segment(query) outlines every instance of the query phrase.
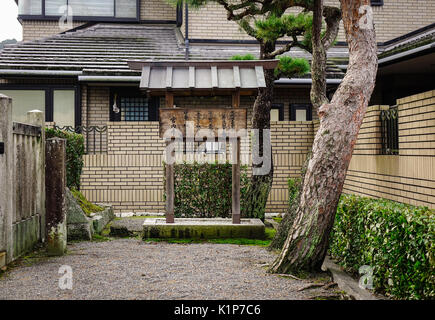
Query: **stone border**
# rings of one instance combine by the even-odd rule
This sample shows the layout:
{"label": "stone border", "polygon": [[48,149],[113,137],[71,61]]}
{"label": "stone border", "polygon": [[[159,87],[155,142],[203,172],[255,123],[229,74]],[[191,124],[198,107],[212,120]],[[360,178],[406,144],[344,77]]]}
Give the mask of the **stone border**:
{"label": "stone border", "polygon": [[328,270],[332,273],[333,281],[337,283],[338,287],[344,291],[350,296],[358,300],[384,300],[387,298],[381,298],[375,295],[369,291],[365,289],[359,287],[358,281],[353,278],[341,269],[341,267],[334,263],[329,256],[326,256],[322,268],[324,271]]}

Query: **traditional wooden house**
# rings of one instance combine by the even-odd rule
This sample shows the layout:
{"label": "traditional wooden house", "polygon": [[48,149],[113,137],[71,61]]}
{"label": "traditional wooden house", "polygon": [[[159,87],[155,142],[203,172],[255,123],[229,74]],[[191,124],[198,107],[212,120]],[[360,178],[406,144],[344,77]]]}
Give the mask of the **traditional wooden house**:
{"label": "traditional wooden house", "polygon": [[[19,8],[19,20],[23,27],[23,42],[6,46],[0,53],[0,92],[14,98],[14,117],[18,122],[29,109],[44,110],[47,125],[68,126],[85,134],[87,151],[82,178],[82,191],[91,201],[112,203],[117,211],[136,211],[163,212],[162,156],[164,144],[159,135],[158,110],[168,104],[164,94],[150,96],[139,89],[143,71],[130,67],[132,61],[189,60],[227,60],[234,55],[250,53],[258,57],[258,44],[238,29],[237,25],[227,20],[223,9],[213,3],[199,10],[171,6],[164,0],[74,0],[16,0]],[[434,158],[434,111],[433,90],[417,101],[413,108],[404,106],[414,98],[406,97],[434,89],[434,72],[435,2],[428,0],[372,1],[379,44],[379,77],[370,108],[357,145],[344,191],[435,207]],[[287,205],[287,178],[298,175],[314,137],[318,123],[316,110],[312,110],[309,97],[311,80],[308,74],[299,78],[277,80],[271,116],[274,165],[274,182],[267,207],[267,212],[284,212]],[[327,91],[332,94],[343,78],[347,65],[348,51],[342,29],[336,45],[328,53]],[[175,96],[171,104],[180,107],[232,106],[232,96],[214,95],[212,91],[200,96]],[[394,127],[391,121],[381,125],[381,111],[394,104],[399,103],[398,118],[404,120]],[[249,123],[256,91],[240,96],[240,105],[247,108]],[[59,9],[67,4],[73,9],[73,19],[70,23],[61,18]],[[290,56],[310,58],[309,54],[299,49],[291,49]],[[415,158],[423,168],[429,168],[430,176],[414,168]],[[390,171],[389,164],[394,157],[401,170]],[[241,74],[252,82],[254,74]],[[212,143],[208,148],[213,152],[218,147]],[[378,167],[378,162],[386,157],[384,165]],[[337,0],[328,0],[327,3],[339,4]]]}

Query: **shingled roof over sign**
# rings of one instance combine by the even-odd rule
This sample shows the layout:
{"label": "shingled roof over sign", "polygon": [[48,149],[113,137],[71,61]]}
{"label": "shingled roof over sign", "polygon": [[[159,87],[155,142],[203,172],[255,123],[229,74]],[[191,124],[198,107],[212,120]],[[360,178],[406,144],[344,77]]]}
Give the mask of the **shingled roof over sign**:
{"label": "shingled roof over sign", "polygon": [[[140,81],[140,72],[129,69],[127,61],[138,60],[181,60],[185,58],[185,52],[184,43],[177,41],[177,31],[175,26],[165,25],[148,25],[100,23],[38,40],[8,45],[0,52],[0,76],[29,75],[54,75],[77,76],[81,80],[108,76],[129,77],[135,81]],[[232,56],[242,52],[247,53],[258,54],[258,46],[239,46],[222,47],[216,46],[200,46],[192,47],[188,58],[195,60],[227,60]],[[344,73],[332,63],[328,63],[327,78],[342,78]],[[310,76],[305,74],[305,78]]]}

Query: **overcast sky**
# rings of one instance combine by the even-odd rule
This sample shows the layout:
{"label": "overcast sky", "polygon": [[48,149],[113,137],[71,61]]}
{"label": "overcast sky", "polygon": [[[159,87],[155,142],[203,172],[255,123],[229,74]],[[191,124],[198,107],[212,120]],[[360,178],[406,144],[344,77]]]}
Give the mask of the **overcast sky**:
{"label": "overcast sky", "polygon": [[21,42],[22,39],[22,29],[21,24],[17,21],[18,10],[17,6],[14,0],[0,0],[0,41],[8,39],[12,39],[14,38]]}

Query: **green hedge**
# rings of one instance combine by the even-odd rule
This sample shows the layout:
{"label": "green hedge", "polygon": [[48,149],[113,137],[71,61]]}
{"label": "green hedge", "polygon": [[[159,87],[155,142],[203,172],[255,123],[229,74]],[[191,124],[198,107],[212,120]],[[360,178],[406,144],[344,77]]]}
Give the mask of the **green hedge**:
{"label": "green hedge", "polygon": [[[175,211],[174,213],[176,217],[220,217],[227,218],[231,216],[232,206],[232,165],[229,163],[221,164],[215,163],[211,164],[207,163],[203,164],[196,163],[190,164],[176,164],[174,167],[175,189]],[[246,192],[248,181],[246,166],[241,166],[241,199],[243,199]],[[243,200],[241,200],[241,210],[243,213]]]}
{"label": "green hedge", "polygon": [[46,139],[56,137],[66,139],[66,166],[67,184],[68,188],[80,190],[80,178],[82,170],[83,164],[83,155],[85,150],[84,145],[84,140],[83,135],[59,130],[51,128],[46,128]]}
{"label": "green hedge", "polygon": [[335,221],[330,240],[330,252],[333,258],[348,271],[357,274],[360,266],[367,265],[373,267],[373,286],[376,291],[397,299],[435,299],[435,218],[434,211],[424,207],[417,207],[382,199],[372,199],[351,195],[342,195],[338,207]]}

